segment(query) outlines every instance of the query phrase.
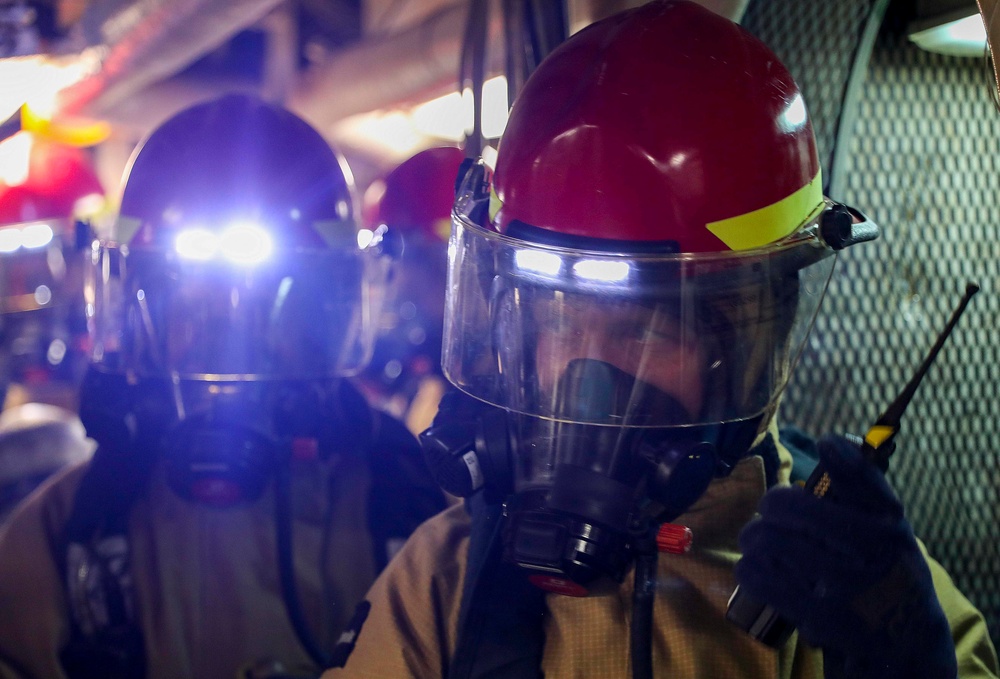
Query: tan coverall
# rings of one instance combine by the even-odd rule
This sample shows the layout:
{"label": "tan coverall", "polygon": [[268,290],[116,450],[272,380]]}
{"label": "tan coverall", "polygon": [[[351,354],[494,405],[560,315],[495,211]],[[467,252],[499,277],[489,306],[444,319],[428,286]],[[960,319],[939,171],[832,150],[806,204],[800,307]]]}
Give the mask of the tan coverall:
{"label": "tan coverall", "polygon": [[[284,607],[276,563],[272,492],[268,491],[254,504],[222,509],[188,503],[170,490],[159,472],[154,474],[148,494],[133,507],[128,524],[138,612],[145,643],[147,675],[150,679],[186,678],[233,679],[241,669],[258,662],[281,661],[286,668],[312,665],[294,633]],[[69,636],[69,616],[65,593],[66,574],[59,571],[53,557],[84,467],[75,467],[52,479],[27,500],[0,531],[0,677],[62,678],[58,655]],[[299,598],[317,640],[329,650],[374,579],[376,568],[367,516],[370,473],[365,464],[340,462],[298,469],[293,477],[295,563]],[[328,515],[323,486],[328,480],[334,484]],[[329,545],[321,550],[324,531],[328,533]]]}
{"label": "tan coverall", "polygon": [[[676,522],[692,529],[695,543],[687,555],[661,555],[654,615],[653,666],[656,676],[674,679],[820,679],[823,675],[821,653],[798,643],[795,634],[780,653],[759,644],[723,618],[735,582],[731,570],[738,559],[737,534],[752,517],[766,489],[762,459],[753,456],[741,462],[729,478],[715,480],[699,501]],[[469,537],[469,518],[463,506],[455,506],[422,525],[377,581],[367,597],[373,606],[345,668],[326,672],[322,679],[442,678],[456,645],[457,625]],[[542,669],[546,679],[593,678],[630,679],[629,636],[632,584],[630,575],[614,596],[577,598],[548,594]],[[961,679],[997,677],[1000,672],[983,617],[955,587],[939,564],[929,561],[939,599],[953,627]],[[783,461],[778,483],[788,483],[790,455],[778,446]]]}

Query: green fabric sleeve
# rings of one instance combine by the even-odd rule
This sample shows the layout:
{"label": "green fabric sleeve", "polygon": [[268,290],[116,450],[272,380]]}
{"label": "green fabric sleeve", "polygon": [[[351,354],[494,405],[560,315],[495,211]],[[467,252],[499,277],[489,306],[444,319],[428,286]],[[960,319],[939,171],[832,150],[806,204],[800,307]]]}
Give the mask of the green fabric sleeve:
{"label": "green fabric sleeve", "polygon": [[988,628],[983,616],[957,588],[943,567],[929,556],[923,544],[918,540],[929,566],[937,596],[943,610],[949,621],[955,646],[960,679],[983,679],[1000,677],[1000,666],[995,648],[989,636]]}

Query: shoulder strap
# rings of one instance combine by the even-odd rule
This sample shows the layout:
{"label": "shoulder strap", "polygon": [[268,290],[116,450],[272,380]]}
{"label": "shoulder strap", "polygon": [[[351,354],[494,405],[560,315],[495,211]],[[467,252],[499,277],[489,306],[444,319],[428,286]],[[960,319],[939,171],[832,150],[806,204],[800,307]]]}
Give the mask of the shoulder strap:
{"label": "shoulder strap", "polygon": [[[64,670],[70,679],[139,679],[145,675],[145,659],[142,633],[136,621],[127,526],[129,512],[144,487],[148,468],[133,455],[122,468],[123,454],[115,447],[99,446],[78,488],[56,557],[66,577],[65,583],[70,614],[71,637],[59,656]],[[139,474],[125,473],[131,469]]]}
{"label": "shoulder strap", "polygon": [[80,416],[89,437],[97,441],[98,446],[78,487],[59,543],[54,545],[56,562],[64,575],[70,619],[70,638],[59,657],[69,679],[138,679],[145,676],[146,665],[142,632],[137,622],[128,537],[128,519],[135,503],[146,491],[154,462],[152,433],[140,430],[135,412],[136,392],[121,376],[107,375],[92,369],[87,372],[81,390]]}
{"label": "shoulder strap", "polygon": [[546,612],[544,592],[530,584],[518,567],[502,559],[502,504],[487,504],[482,493],[476,493],[465,502],[472,518],[472,525],[460,613],[457,646],[450,666],[449,679],[538,679],[542,677],[541,665],[544,642],[544,620]]}
{"label": "shoulder strap", "polygon": [[443,510],[447,505],[444,494],[431,475],[417,440],[399,420],[368,406],[352,386],[349,391],[342,390],[342,397],[360,399],[368,413],[371,429],[371,435],[364,453],[371,475],[371,486],[368,511],[368,521],[375,551],[376,565],[379,571],[386,566],[390,558],[421,523]]}

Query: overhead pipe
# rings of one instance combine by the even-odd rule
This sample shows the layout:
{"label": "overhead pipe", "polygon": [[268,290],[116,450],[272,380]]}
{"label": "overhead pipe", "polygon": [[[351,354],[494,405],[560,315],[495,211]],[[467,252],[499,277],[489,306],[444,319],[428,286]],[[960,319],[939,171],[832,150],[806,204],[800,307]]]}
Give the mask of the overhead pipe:
{"label": "overhead pipe", "polygon": [[114,118],[113,108],[143,88],[172,76],[240,31],[258,22],[283,0],[129,0],[114,2],[90,3],[81,18],[77,32],[82,36],[83,48],[98,52],[100,66],[95,72],[61,93],[59,103],[60,113]]}
{"label": "overhead pipe", "polygon": [[[457,90],[462,38],[470,3],[462,0],[433,13],[417,25],[387,36],[374,36],[336,53],[327,62],[314,65],[299,81],[290,93],[287,105],[319,128],[327,131],[336,123],[352,115],[422,103]],[[618,11],[645,4],[646,0],[568,0],[568,15],[571,33]],[[488,77],[503,74],[504,62],[501,46],[504,41],[500,0],[491,0],[487,33],[491,48],[486,66]],[[740,20],[749,0],[697,0],[703,5],[734,20]]]}
{"label": "overhead pipe", "polygon": [[[96,51],[99,65],[95,72],[60,94],[59,113],[109,119],[116,123],[123,119],[142,125],[138,118],[160,118],[162,110],[144,114],[134,109],[165,97],[149,97],[151,84],[162,90],[174,75],[240,31],[258,24],[284,0],[112,0],[89,4],[71,33],[74,49]],[[351,115],[419,103],[457,90],[461,46],[469,3],[459,0],[434,12],[417,25],[387,36],[371,36],[334,54],[327,62],[316,64],[298,78],[284,95],[286,105],[323,130]],[[644,4],[644,0],[566,0],[571,32],[617,11]],[[501,0],[491,0],[488,42],[492,46],[487,63],[487,77],[503,73]],[[749,0],[697,0],[716,11],[737,19]],[[165,87],[184,99],[209,94],[205,88],[185,86]]]}
{"label": "overhead pipe", "polygon": [[[462,1],[438,10],[418,24],[391,35],[371,37],[334,54],[327,62],[314,65],[299,81],[286,102],[291,109],[321,129],[328,129],[337,122],[352,115],[389,108],[421,103],[456,90],[463,33],[470,3]],[[502,30],[498,2],[492,0],[488,33],[490,45],[501,41]],[[490,69],[498,73],[503,63],[498,53],[491,61]]]}

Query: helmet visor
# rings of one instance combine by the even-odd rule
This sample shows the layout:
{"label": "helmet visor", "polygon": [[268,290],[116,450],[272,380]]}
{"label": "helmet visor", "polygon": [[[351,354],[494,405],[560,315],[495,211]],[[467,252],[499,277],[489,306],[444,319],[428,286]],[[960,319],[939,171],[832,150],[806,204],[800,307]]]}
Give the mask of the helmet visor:
{"label": "helmet visor", "polygon": [[499,407],[530,416],[559,421],[627,427],[689,426],[746,420],[765,412],[778,398],[804,342],[832,272],[834,253],[807,227],[785,241],[750,252],[624,255],[541,245],[513,239],[477,225],[457,212],[454,218],[444,336],[443,368],[448,379],[468,394]]}
{"label": "helmet visor", "polygon": [[110,372],[131,372],[143,376],[206,380],[311,379],[356,373],[370,357],[377,310],[381,305],[389,265],[387,259],[367,250],[294,250],[253,266],[187,259],[158,249],[130,249],[107,243],[95,247],[87,292],[91,331],[94,339],[94,362]]}

